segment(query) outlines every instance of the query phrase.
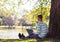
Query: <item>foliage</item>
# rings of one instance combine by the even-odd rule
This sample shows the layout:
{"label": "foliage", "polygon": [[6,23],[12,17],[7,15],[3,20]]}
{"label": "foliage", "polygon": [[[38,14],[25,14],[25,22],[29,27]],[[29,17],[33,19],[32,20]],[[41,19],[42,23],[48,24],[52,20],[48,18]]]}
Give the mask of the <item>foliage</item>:
{"label": "foliage", "polygon": [[[47,23],[49,21],[49,19],[47,19],[50,13],[51,0],[38,0],[38,1],[36,1],[34,0],[34,1],[30,0],[28,1],[28,0],[24,1],[24,0],[19,0],[17,1],[17,0],[10,0],[10,1],[9,0],[4,0],[2,1],[2,0],[0,0],[0,15],[2,15],[6,17],[7,16],[11,15],[11,14],[15,14],[15,16],[17,18],[15,21],[17,21],[18,18],[17,17],[25,18],[24,17],[27,18],[28,21],[35,23],[37,21],[37,16],[38,14],[42,14],[43,15],[43,21],[45,21],[46,23],[49,24],[49,23]],[[27,5],[27,2],[28,4],[30,3],[32,5],[33,4],[33,8],[30,7],[30,5]],[[27,6],[23,6],[23,5],[27,5]],[[28,3],[28,2],[30,2]],[[19,14],[21,14],[19,15]],[[34,4],[33,4],[34,3]],[[28,6],[29,6],[29,7]],[[22,8],[21,7],[22,7]],[[29,7],[30,7],[30,8]],[[24,15],[25,14],[25,15]],[[23,15],[23,16],[22,15]],[[17,24],[17,23],[16,24]]]}

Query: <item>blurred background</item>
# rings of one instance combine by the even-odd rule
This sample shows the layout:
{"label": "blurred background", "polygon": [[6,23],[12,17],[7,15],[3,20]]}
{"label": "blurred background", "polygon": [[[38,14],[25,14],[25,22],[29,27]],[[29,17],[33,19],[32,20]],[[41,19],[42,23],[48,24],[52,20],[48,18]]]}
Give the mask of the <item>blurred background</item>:
{"label": "blurred background", "polygon": [[[37,16],[38,14],[42,14],[43,15],[43,20],[47,25],[49,25],[49,15],[50,15],[51,0],[0,0],[0,32],[1,32],[1,35],[2,35],[2,32],[1,31],[3,31],[3,33],[5,33],[3,36],[4,39],[6,37],[6,38],[9,38],[10,36],[7,37],[7,35],[5,35],[6,34],[12,35],[13,34],[14,35],[18,31],[18,34],[20,32],[22,33],[23,32],[25,35],[28,35],[25,33],[27,31],[25,30],[26,28],[36,28],[36,21],[37,21]],[[9,34],[10,32],[13,32],[12,34]],[[0,36],[0,38],[2,38],[2,36]],[[8,31],[5,33],[5,31]],[[14,37],[16,37],[15,35]],[[4,36],[5,35],[5,37]],[[13,28],[13,29],[12,28]],[[35,30],[34,30],[35,31]],[[14,34],[13,33],[14,33]]]}

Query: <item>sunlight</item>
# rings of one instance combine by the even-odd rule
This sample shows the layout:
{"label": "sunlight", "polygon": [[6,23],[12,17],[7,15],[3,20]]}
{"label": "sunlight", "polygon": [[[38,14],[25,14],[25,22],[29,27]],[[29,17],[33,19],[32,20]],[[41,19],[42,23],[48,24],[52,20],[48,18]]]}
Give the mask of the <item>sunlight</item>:
{"label": "sunlight", "polygon": [[[35,7],[39,6],[39,3],[37,1],[39,0],[25,0],[25,1],[24,0],[19,0],[17,1],[17,0],[7,0],[5,3],[4,0],[0,2],[1,4],[2,5],[4,10],[7,11],[10,10],[10,11],[14,12],[14,11],[17,12],[18,14],[20,14],[20,17],[34,10],[33,10]],[[19,1],[21,4],[19,4]],[[2,9],[1,7],[0,9]],[[20,2],[21,1],[21,2]],[[37,3],[38,3],[38,4]],[[19,4],[19,5],[18,4]]]}

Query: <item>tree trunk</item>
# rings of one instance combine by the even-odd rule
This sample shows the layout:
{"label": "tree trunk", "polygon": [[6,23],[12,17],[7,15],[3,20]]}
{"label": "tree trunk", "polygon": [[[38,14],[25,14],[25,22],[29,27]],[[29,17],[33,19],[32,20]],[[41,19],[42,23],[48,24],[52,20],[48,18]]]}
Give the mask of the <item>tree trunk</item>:
{"label": "tree trunk", "polygon": [[57,38],[55,37],[59,37],[60,39],[60,0],[51,0],[51,5],[50,18],[49,27],[49,31],[50,37]]}

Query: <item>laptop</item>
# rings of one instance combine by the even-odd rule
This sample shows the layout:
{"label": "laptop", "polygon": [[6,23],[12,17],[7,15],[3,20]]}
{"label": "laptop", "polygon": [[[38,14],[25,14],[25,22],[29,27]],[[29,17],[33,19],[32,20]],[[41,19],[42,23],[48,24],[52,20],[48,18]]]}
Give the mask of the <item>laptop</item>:
{"label": "laptop", "polygon": [[31,29],[26,29],[29,35],[33,34],[33,30]]}

